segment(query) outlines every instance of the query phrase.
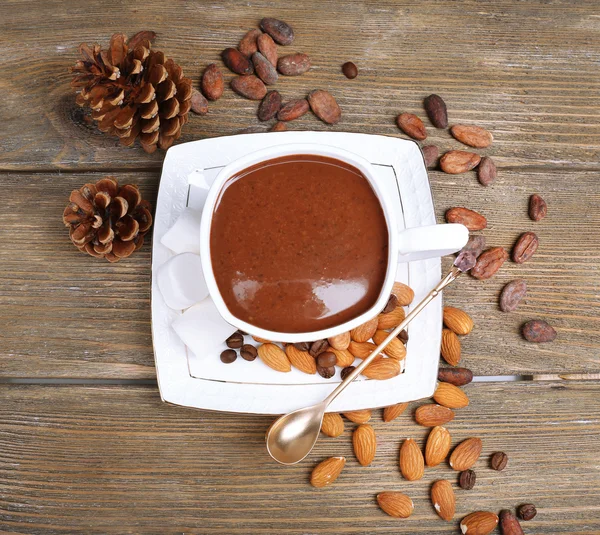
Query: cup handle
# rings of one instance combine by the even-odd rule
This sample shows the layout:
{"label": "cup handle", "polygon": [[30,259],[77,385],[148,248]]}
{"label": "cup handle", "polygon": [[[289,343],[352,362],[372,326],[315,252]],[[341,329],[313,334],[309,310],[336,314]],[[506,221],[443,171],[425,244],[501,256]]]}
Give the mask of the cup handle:
{"label": "cup handle", "polygon": [[411,228],[400,232],[398,238],[398,262],[407,262],[444,256],[455,252],[464,247],[468,240],[469,236],[469,232],[465,225],[453,223],[454,224],[443,224]]}

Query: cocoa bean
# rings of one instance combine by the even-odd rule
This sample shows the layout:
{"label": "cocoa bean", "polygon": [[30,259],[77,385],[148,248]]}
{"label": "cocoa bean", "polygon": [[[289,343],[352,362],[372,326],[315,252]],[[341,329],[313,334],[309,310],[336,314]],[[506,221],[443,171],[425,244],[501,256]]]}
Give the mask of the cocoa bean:
{"label": "cocoa bean", "polygon": [[238,46],[238,50],[247,57],[251,57],[258,49],[257,40],[260,35],[262,35],[261,31],[257,29],[250,29],[244,36],[241,40]]}
{"label": "cocoa bean", "polygon": [[233,72],[241,75],[253,73],[253,66],[249,58],[244,55],[238,50],[234,48],[226,48],[222,53],[222,59],[226,66]]}
{"label": "cocoa bean", "polygon": [[502,535],[524,535],[523,530],[519,522],[515,516],[511,511],[506,510],[502,510],[499,515],[499,522]]}
{"label": "cocoa bean", "polygon": [[436,164],[439,157],[439,148],[435,145],[426,145],[421,148],[423,155],[426,167],[432,167]]}
{"label": "cocoa bean", "polygon": [[424,99],[424,107],[431,122],[436,128],[446,128],[448,125],[447,109],[444,100],[439,96],[433,93]]}
{"label": "cocoa bean", "polygon": [[476,231],[485,229],[487,226],[487,221],[485,217],[477,212],[463,207],[455,207],[448,210],[445,215],[446,221],[449,223],[459,223],[464,225],[471,231]]}
{"label": "cocoa bean", "polygon": [[462,143],[469,146],[477,148],[485,148],[491,145],[493,138],[492,134],[484,128],[471,125],[454,125],[450,130],[453,137]]}
{"label": "cocoa bean", "polygon": [[256,75],[267,85],[272,85],[276,83],[278,79],[278,74],[276,70],[273,66],[265,56],[259,52],[255,52],[252,56],[252,60],[253,62]]}
{"label": "cocoa bean", "polygon": [[271,127],[270,132],[280,132],[287,131],[288,129],[287,124],[284,122],[278,121],[276,124]]}
{"label": "cocoa bean", "polygon": [[453,150],[445,153],[440,160],[440,166],[443,171],[449,174],[458,174],[466,172],[473,169],[479,164],[481,159],[479,155],[471,152],[457,150]]}
{"label": "cocoa bean", "polygon": [[463,386],[470,383],[473,379],[473,375],[472,371],[466,368],[439,368],[438,373],[438,380],[444,382],[450,383],[456,386]]}
{"label": "cocoa bean", "polygon": [[532,520],[536,516],[537,512],[536,507],[532,504],[523,504],[518,507],[517,513],[522,520],[527,521]]}
{"label": "cocoa bean", "polygon": [[511,312],[515,310],[523,298],[525,297],[527,289],[526,281],[523,279],[516,279],[505,285],[500,295],[499,303],[500,309],[504,312]]}
{"label": "cocoa bean", "polygon": [[470,235],[467,243],[460,252],[468,251],[472,252],[475,257],[478,258],[482,252],[485,247],[485,240],[484,236],[478,235]]}
{"label": "cocoa bean", "polygon": [[218,66],[214,63],[207,66],[202,76],[201,85],[202,92],[207,99],[214,101],[218,100],[222,96],[224,89],[224,81],[223,76]]}
{"label": "cocoa bean", "polygon": [[262,34],[257,38],[258,49],[269,61],[273,66],[273,67],[277,67],[278,56],[277,51],[277,47],[270,35],[266,34]]}
{"label": "cocoa bean", "polygon": [[238,94],[246,98],[253,100],[260,100],[264,98],[267,92],[266,86],[264,84],[259,78],[253,75],[237,76],[231,82],[231,88]]}
{"label": "cocoa bean", "polygon": [[331,94],[324,90],[314,90],[308,94],[308,101],[313,112],[318,118],[328,124],[335,124],[340,121],[342,112],[336,100]]}
{"label": "cocoa bean", "polygon": [[542,320],[532,320],[522,325],[522,334],[527,341],[535,343],[545,343],[553,341],[557,335],[556,331],[546,322]]}
{"label": "cocoa bean", "polygon": [[342,65],[342,71],[343,73],[348,79],[352,79],[356,78],[358,74],[358,70],[356,65],[352,62],[347,62]]}
{"label": "cocoa bean", "polygon": [[269,91],[263,99],[260,104],[258,108],[257,115],[260,121],[266,121],[270,120],[274,118],[281,107],[282,101],[280,93],[277,91]]}
{"label": "cocoa bean", "polygon": [[274,18],[263,18],[260,23],[260,28],[274,39],[278,44],[286,46],[291,44],[294,39],[294,31],[289,25],[282,21]]}
{"label": "cocoa bean", "polygon": [[289,76],[295,76],[300,75],[306,72],[310,69],[311,65],[310,59],[308,55],[300,53],[284,56],[278,59],[277,64],[277,69],[282,75]]}
{"label": "cocoa bean", "polygon": [[502,247],[494,247],[485,251],[480,255],[474,268],[470,270],[471,275],[480,280],[485,280],[490,278],[497,273],[497,272],[503,264],[508,258],[508,252]]}
{"label": "cocoa bean", "polygon": [[481,160],[477,168],[477,176],[480,183],[485,186],[489,186],[493,182],[494,182],[497,176],[497,169],[495,164],[490,157],[484,156]]}
{"label": "cocoa bean", "polygon": [[531,258],[537,249],[539,244],[539,240],[537,236],[534,232],[525,232],[519,237],[512,250],[512,260],[516,263],[521,264],[531,259]]}
{"label": "cocoa bean", "polygon": [[427,132],[424,124],[420,118],[413,114],[407,113],[402,113],[396,117],[396,122],[399,129],[412,138],[421,141],[427,138]]}
{"label": "cocoa bean", "polygon": [[477,259],[474,254],[470,251],[461,251],[457,257],[453,265],[457,267],[463,273],[468,271],[473,268],[476,264]]}
{"label": "cocoa bean", "polygon": [[545,201],[542,197],[537,194],[533,194],[530,198],[529,203],[529,216],[533,221],[538,221],[546,217],[547,213],[547,205]]}
{"label": "cocoa bean", "polygon": [[205,115],[208,111],[208,102],[204,96],[198,90],[194,89],[192,90],[191,105],[191,111],[197,114],[201,115]]}
{"label": "cocoa bean", "polygon": [[277,114],[277,119],[280,121],[291,121],[296,119],[300,117],[309,111],[310,107],[308,101],[305,99],[299,99],[297,100],[293,100],[283,105]]}

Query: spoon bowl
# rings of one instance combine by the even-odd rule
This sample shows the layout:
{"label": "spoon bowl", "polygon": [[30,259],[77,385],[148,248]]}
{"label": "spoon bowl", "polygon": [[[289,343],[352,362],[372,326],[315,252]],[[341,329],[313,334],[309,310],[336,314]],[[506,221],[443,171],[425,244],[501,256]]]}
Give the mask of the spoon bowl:
{"label": "spoon bowl", "polygon": [[321,403],[300,409],[282,416],[273,423],[267,432],[266,443],[267,449],[272,458],[282,464],[291,465],[302,461],[311,451],[318,438],[326,406],[325,401]]}

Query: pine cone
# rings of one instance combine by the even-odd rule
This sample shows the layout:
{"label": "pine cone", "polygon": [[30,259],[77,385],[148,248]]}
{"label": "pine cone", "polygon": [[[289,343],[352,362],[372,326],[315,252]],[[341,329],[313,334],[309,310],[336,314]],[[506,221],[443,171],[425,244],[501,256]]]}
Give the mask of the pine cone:
{"label": "pine cone", "polygon": [[145,152],[152,153],[159,147],[166,150],[181,134],[181,129],[188,119],[188,113],[191,107],[192,85],[191,79],[183,77],[182,68],[171,59],[166,59],[162,51],[150,51],[151,43],[156,33],[142,30],[128,41],[124,34],[115,34],[111,37],[109,50],[103,50],[96,43],[91,48],[83,42],[78,48],[82,57],[70,71],[75,73],[71,83],[72,87],[81,88],[76,100],[80,106],[89,106],[92,110],[92,116],[101,131],[118,136],[123,145],[132,146],[138,137]]}
{"label": "pine cone", "polygon": [[145,236],[152,224],[149,202],[143,200],[136,185],[126,185],[119,188],[118,183],[113,177],[106,177],[93,184],[85,184],[81,189],[72,191],[69,202],[63,213],[63,222],[70,230],[71,241],[80,250],[98,258],[105,258],[110,262],[116,262],[129,256],[143,245]]}

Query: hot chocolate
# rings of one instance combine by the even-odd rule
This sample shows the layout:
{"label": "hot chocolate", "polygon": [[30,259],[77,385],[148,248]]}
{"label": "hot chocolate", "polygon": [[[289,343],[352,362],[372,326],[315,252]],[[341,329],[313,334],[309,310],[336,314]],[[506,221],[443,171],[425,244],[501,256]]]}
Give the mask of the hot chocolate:
{"label": "hot chocolate", "polygon": [[367,311],[377,301],[385,278],[388,261],[388,229],[383,210],[369,182],[360,171],[350,165],[336,159],[310,155],[293,155],[269,160],[241,171],[227,181],[220,192],[211,223],[210,244],[212,265],[219,291],[229,311],[238,319],[267,330],[292,333],[318,331],[343,323]]}

